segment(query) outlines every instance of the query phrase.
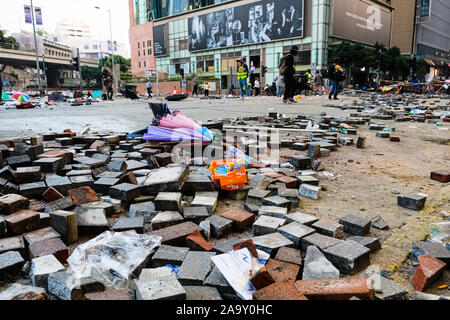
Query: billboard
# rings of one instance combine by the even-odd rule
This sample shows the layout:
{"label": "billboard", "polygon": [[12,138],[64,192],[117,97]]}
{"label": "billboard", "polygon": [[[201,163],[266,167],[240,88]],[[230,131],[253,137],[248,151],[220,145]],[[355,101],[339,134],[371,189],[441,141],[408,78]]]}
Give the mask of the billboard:
{"label": "billboard", "polygon": [[374,5],[370,5],[359,0],[334,0],[332,10],[332,21],[330,35],[336,37],[354,41],[373,45],[377,42],[382,43],[388,47],[390,46],[391,24],[392,13],[385,11]]}
{"label": "billboard", "polygon": [[36,24],[39,25],[43,25],[42,15],[42,11],[41,8],[37,7],[35,9],[35,16]]}
{"label": "billboard", "polygon": [[303,37],[303,0],[262,0],[262,1],[209,13],[188,19],[189,46],[189,50],[194,51],[258,43],[297,37]]}
{"label": "billboard", "polygon": [[166,24],[155,26],[153,28],[154,56],[163,56],[168,54],[167,47],[167,31]]}
{"label": "billboard", "polygon": [[24,5],[25,22],[25,23],[29,24],[33,24],[32,23],[31,6],[28,5]]}

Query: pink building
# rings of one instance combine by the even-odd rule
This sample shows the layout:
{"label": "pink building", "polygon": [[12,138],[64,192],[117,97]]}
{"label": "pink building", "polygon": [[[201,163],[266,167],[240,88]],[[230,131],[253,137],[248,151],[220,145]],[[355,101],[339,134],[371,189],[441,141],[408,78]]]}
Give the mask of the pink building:
{"label": "pink building", "polygon": [[132,73],[134,76],[145,77],[145,70],[156,70],[156,59],[153,52],[153,22],[149,22],[141,25],[136,25],[134,17],[134,0],[129,0],[129,16],[130,25],[129,34],[131,54],[131,61]]}

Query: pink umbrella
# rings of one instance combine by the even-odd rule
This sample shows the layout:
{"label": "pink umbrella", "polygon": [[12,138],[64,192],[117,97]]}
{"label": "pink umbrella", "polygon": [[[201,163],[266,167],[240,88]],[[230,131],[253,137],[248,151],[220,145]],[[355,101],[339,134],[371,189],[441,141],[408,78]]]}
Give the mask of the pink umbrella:
{"label": "pink umbrella", "polygon": [[199,129],[202,127],[199,125],[194,121],[180,112],[174,112],[176,113],[166,115],[165,117],[160,120],[159,125],[160,127],[171,128],[185,128],[193,130]]}

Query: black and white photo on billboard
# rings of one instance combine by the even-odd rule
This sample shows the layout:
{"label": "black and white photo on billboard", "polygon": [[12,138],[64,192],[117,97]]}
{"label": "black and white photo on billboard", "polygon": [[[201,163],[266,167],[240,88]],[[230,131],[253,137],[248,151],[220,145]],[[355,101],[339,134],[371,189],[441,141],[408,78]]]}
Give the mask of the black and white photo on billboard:
{"label": "black and white photo on billboard", "polygon": [[168,54],[167,49],[167,40],[166,25],[164,24],[162,25],[154,26],[153,29],[153,34],[154,52],[154,56],[163,56]]}
{"label": "black and white photo on billboard", "polygon": [[250,4],[226,9],[190,18],[188,22],[189,34],[189,50],[193,51],[257,43],[265,42],[296,37],[303,37],[303,0],[264,0]]}

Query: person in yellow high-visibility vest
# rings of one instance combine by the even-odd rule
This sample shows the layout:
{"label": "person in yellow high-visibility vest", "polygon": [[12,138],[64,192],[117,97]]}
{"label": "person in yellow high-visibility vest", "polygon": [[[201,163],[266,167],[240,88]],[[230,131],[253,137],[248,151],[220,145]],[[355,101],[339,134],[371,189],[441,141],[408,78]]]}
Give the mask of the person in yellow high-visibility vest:
{"label": "person in yellow high-visibility vest", "polygon": [[243,57],[241,59],[237,60],[238,72],[238,78],[241,94],[241,99],[244,100],[244,97],[246,93],[248,99],[250,95],[250,91],[248,85],[248,67],[246,63],[246,59],[247,58]]}

